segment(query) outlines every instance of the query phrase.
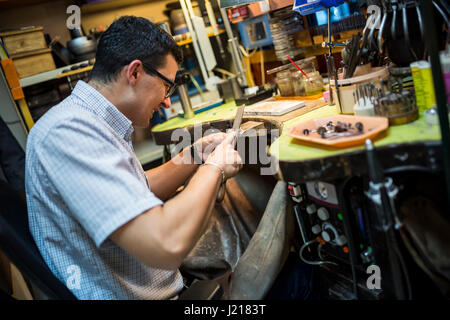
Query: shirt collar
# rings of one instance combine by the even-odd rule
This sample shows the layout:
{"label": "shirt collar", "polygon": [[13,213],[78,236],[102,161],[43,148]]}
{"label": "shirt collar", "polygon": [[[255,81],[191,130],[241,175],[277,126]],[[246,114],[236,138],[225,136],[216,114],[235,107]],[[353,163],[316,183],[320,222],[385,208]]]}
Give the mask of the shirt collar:
{"label": "shirt collar", "polygon": [[72,94],[85,102],[85,107],[108,123],[114,131],[127,141],[129,142],[134,129],[132,126],[132,122],[99,92],[87,83],[81,80],[79,80],[72,92]]}

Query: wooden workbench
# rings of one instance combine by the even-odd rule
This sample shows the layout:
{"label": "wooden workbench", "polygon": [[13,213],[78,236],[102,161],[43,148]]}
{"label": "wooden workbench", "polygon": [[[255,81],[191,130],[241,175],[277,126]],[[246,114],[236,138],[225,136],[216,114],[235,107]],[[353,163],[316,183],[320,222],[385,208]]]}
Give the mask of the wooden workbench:
{"label": "wooden workbench", "polygon": [[[325,106],[301,116],[292,119],[284,123],[282,135],[269,147],[269,154],[278,161],[280,177],[284,180],[299,183],[319,179],[332,180],[346,176],[367,174],[367,165],[364,145],[342,148],[331,147],[315,144],[305,143],[290,137],[286,134],[292,127],[301,122],[316,118],[338,114],[335,106]],[[372,139],[382,166],[388,168],[403,166],[416,166],[425,167],[435,170],[439,169],[441,156],[441,138],[438,125],[431,126],[426,123],[424,115],[420,114],[418,120],[404,125],[391,126],[383,133]]]}
{"label": "wooden workbench", "polygon": [[[185,119],[181,117],[177,117],[156,126],[152,128],[152,133],[157,145],[165,145],[180,142],[171,138],[173,132],[177,129],[183,128],[189,132],[192,132],[196,126],[201,126],[203,132],[212,128],[216,128],[223,131],[231,127],[237,110],[235,102],[230,102],[197,114],[192,119]],[[264,116],[244,115],[243,119],[243,123],[247,121],[261,121],[265,123],[266,128],[282,128],[285,122],[316,109],[326,104],[323,99],[309,101],[305,101],[305,106],[280,116]]]}
{"label": "wooden workbench", "polygon": [[[327,106],[322,98],[314,101],[306,101],[306,106],[282,116],[244,116],[243,123],[248,120],[264,122],[266,129],[280,128],[280,135],[269,148],[269,154],[279,165],[278,178],[286,181],[300,183],[317,179],[332,180],[347,176],[367,174],[367,169],[364,145],[342,148],[330,147],[302,142],[287,135],[289,129],[301,122],[316,118],[337,114],[336,106]],[[373,139],[376,150],[382,167],[389,168],[400,166],[407,166],[426,167],[432,170],[439,170],[441,161],[441,139],[438,125],[428,126],[422,113],[417,120],[406,125],[392,126],[386,131]],[[182,128],[192,134],[195,126],[201,126],[203,132],[209,129],[214,128],[223,131],[231,127],[236,111],[235,103],[229,103],[196,115],[191,119],[175,118],[156,126],[151,130],[157,144],[163,144],[178,143],[170,138],[175,129]]]}

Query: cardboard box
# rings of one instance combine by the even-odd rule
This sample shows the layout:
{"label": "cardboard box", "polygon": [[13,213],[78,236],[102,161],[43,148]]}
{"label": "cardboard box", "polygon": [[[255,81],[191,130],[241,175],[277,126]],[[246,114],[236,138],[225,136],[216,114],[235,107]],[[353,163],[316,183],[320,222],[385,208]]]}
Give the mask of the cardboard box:
{"label": "cardboard box", "polygon": [[55,64],[51,53],[51,49],[42,49],[38,50],[17,54],[11,56],[19,78],[24,78],[36,74],[56,69],[56,65]]}
{"label": "cardboard box", "polygon": [[21,53],[47,48],[46,42],[44,36],[43,27],[33,27],[24,29],[6,32],[0,33],[0,37],[8,52],[10,56]]}
{"label": "cardboard box", "polygon": [[313,44],[309,30],[310,29],[304,29],[306,30],[301,30],[296,33],[295,35],[295,39],[297,47],[305,47],[312,46]]}

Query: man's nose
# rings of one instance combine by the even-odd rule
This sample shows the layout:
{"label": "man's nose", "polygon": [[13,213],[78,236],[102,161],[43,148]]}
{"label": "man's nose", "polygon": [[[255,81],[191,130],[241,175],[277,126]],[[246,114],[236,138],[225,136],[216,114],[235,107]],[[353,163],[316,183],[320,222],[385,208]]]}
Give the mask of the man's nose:
{"label": "man's nose", "polygon": [[168,97],[164,99],[163,104],[164,108],[169,108],[171,106],[171,102],[170,97]]}

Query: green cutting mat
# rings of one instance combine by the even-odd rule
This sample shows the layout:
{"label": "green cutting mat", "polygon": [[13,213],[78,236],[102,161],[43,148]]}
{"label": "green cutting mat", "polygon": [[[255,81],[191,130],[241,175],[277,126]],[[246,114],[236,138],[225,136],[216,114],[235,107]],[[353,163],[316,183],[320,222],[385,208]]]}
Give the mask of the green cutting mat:
{"label": "green cutting mat", "polygon": [[234,101],[227,103],[222,105],[196,114],[193,118],[189,119],[185,119],[178,116],[167,121],[152,128],[152,132],[161,132],[174,129],[188,127],[197,124],[211,122],[216,121],[233,119],[236,114],[236,105]]}
{"label": "green cutting mat", "polygon": [[[331,147],[319,145],[307,144],[299,140],[286,135],[290,128],[299,123],[316,118],[334,115],[338,114],[334,105],[332,106],[325,106],[290,120],[284,123],[282,134],[270,147],[269,151],[271,155],[281,161],[302,161],[328,157],[348,153],[357,150],[364,149],[364,145],[342,148]],[[417,120],[404,125],[392,126],[386,131],[373,139],[375,146],[383,146],[391,144],[398,144],[441,139],[440,131],[438,125],[430,126],[426,123],[424,115],[420,114]]]}
{"label": "green cutting mat", "polygon": [[[319,145],[306,144],[296,139],[286,135],[290,128],[301,122],[317,118],[334,115],[338,114],[335,105],[331,106],[325,106],[312,111],[285,122],[281,136],[271,145],[269,151],[271,155],[282,161],[301,161],[314,159],[343,154],[357,150],[363,149],[365,145],[343,148],[328,147]],[[408,124],[396,126],[392,126],[385,132],[373,139],[375,146],[382,146],[392,144],[398,144],[422,141],[439,140],[441,139],[439,127],[427,125],[423,114],[420,114],[418,120]],[[230,102],[197,114],[192,119],[185,119],[178,116],[152,128],[152,132],[162,132],[209,122],[233,119],[236,113],[236,107],[235,102]]]}

